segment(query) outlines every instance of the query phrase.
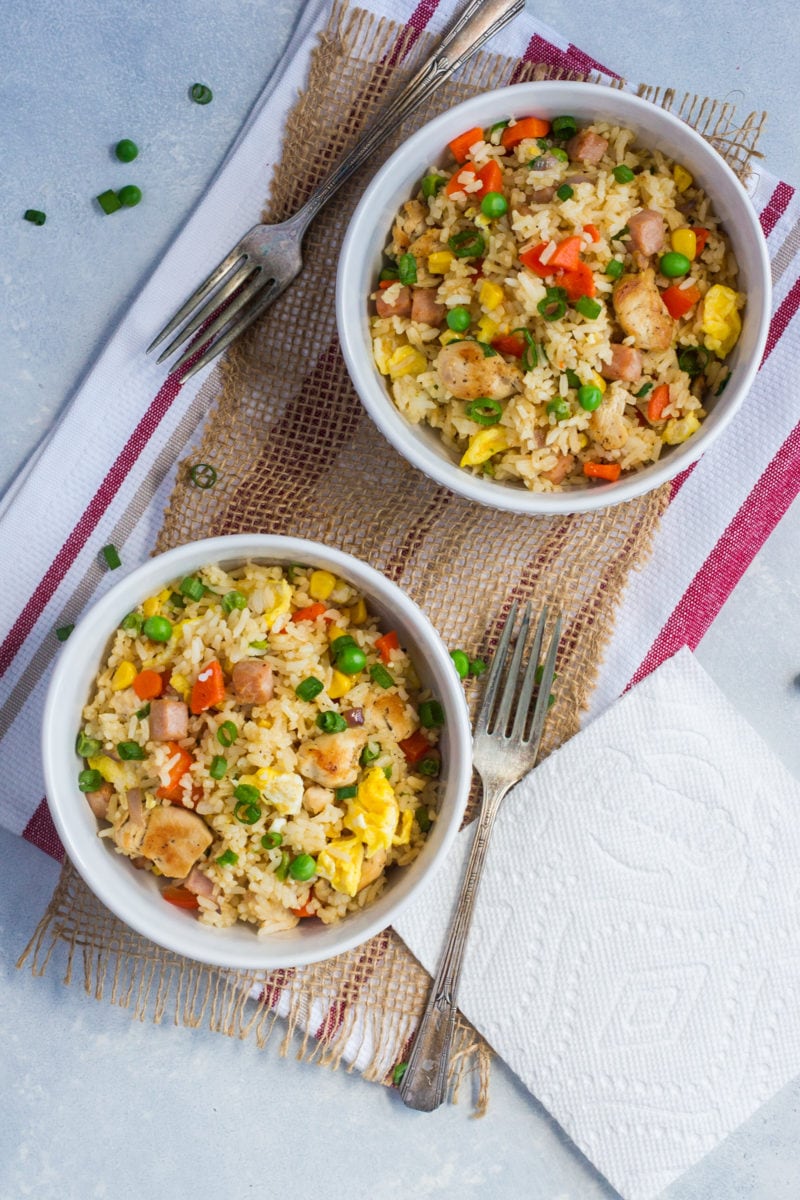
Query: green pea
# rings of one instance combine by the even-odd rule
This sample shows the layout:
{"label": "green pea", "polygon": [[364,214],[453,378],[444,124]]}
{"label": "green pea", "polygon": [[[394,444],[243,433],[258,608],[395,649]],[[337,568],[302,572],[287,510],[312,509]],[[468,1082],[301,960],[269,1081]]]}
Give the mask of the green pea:
{"label": "green pea", "polygon": [[470,661],[468,655],[461,648],[450,652],[450,656],[452,660],[459,678],[464,679],[469,675]]}
{"label": "green pea", "polygon": [[488,192],[483,198],[481,202],[481,211],[485,216],[493,219],[501,217],[507,212],[508,204],[504,196],[498,192]]}
{"label": "green pea", "polygon": [[366,664],[366,657],[362,649],[355,644],[347,644],[341,648],[335,659],[335,668],[346,675],[354,675],[363,670]]}
{"label": "green pea", "polygon": [[557,421],[561,421],[565,420],[571,416],[571,407],[566,398],[558,397],[548,403],[546,412],[555,416]]}
{"label": "green pea", "polygon": [[689,258],[682,254],[674,251],[663,255],[660,261],[659,266],[661,274],[668,278],[677,278],[685,275],[689,272],[691,265]]}
{"label": "green pea", "polygon": [[78,776],[78,786],[81,791],[85,793],[96,791],[102,786],[103,778],[99,771],[94,769],[85,769],[80,772]]}
{"label": "green pea", "polygon": [[291,863],[289,867],[289,875],[294,879],[298,881],[307,881],[316,874],[317,866],[315,859],[311,855],[305,854],[299,854]]}
{"label": "green pea", "polygon": [[471,321],[471,317],[469,309],[464,306],[456,306],[448,312],[446,319],[448,327],[455,332],[464,332],[469,328]]}
{"label": "green pea", "polygon": [[633,170],[626,165],[622,164],[613,168],[612,174],[617,182],[622,183],[628,183],[633,181],[635,177]]}
{"label": "green pea", "polygon": [[597,409],[602,401],[602,393],[599,387],[591,385],[583,385],[578,391],[578,401],[582,408],[587,411],[593,411]]}
{"label": "green pea", "polygon": [[123,139],[116,144],[115,153],[118,160],[127,163],[133,161],[138,155],[139,151],[137,146],[131,139]]}
{"label": "green pea", "polygon": [[161,616],[156,615],[148,618],[143,622],[142,631],[146,637],[155,642],[165,643],[169,641],[173,633],[173,626],[169,620]]}
{"label": "green pea", "polygon": [[126,185],[121,188],[117,194],[122,206],[131,207],[138,205],[142,198],[142,193],[140,188],[135,185]]}

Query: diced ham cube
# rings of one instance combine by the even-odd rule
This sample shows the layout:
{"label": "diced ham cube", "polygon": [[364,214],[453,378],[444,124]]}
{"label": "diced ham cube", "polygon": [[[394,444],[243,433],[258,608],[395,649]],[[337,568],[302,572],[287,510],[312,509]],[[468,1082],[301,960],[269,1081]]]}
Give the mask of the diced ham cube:
{"label": "diced ham cube", "polygon": [[647,256],[658,253],[663,249],[665,242],[665,224],[662,216],[658,211],[645,209],[629,218],[628,223],[631,239],[636,250]]}
{"label": "diced ham cube", "polygon": [[428,288],[416,287],[412,289],[411,316],[412,321],[424,323],[436,328],[444,321],[446,313],[446,306],[436,301],[436,288]]}
{"label": "diced ham cube", "polygon": [[161,742],[180,741],[188,736],[188,720],[189,712],[187,704],[182,701],[170,699],[156,699],[151,702],[149,718],[150,739]]}
{"label": "diced ham cube", "polygon": [[634,382],[640,378],[642,373],[642,359],[639,351],[628,345],[611,343],[612,358],[609,362],[602,364],[600,372],[604,379],[611,381],[619,380],[627,382]]}
{"label": "diced ham cube", "polygon": [[232,672],[232,679],[234,690],[238,699],[244,704],[263,704],[269,701],[273,695],[273,676],[271,664],[253,659],[244,659],[234,665]]}
{"label": "diced ham cube", "polygon": [[[411,291],[408,287],[402,286],[394,300],[388,300],[385,293],[379,292],[376,298],[376,308],[379,317],[391,317],[395,316],[404,317],[411,315],[412,309]],[[386,289],[393,294],[393,289]]]}
{"label": "diced ham cube", "polygon": [[590,127],[580,131],[566,143],[566,150],[571,162],[579,162],[590,165],[595,165],[601,161],[608,147],[608,140],[595,132]]}

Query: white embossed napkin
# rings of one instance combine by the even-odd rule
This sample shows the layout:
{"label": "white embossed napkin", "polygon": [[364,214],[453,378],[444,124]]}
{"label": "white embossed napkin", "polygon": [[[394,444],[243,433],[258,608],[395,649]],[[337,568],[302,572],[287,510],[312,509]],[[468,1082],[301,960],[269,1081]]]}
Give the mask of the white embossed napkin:
{"label": "white embossed napkin", "polygon": [[[459,1007],[626,1200],[652,1200],[800,1070],[800,786],[684,648],[540,766],[508,795],[495,826],[463,974]],[[452,861],[395,928],[424,965],[433,971],[472,835],[464,832]]]}

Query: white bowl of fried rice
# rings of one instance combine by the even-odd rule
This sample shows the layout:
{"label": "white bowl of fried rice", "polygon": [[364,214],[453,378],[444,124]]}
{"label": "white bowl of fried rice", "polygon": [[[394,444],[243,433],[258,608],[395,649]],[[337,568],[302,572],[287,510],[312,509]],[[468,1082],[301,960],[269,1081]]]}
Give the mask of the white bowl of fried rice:
{"label": "white bowl of fried rice", "polygon": [[337,283],[337,320],[344,357],[354,385],[369,414],[392,445],[419,469],[451,490],[483,504],[527,514],[593,511],[640,495],[675,477],[702,454],[733,418],[751,385],[765,346],[772,298],[764,235],[742,184],[715,149],[680,119],[629,92],[586,83],[547,81],[521,84],[474,97],[423,126],[392,155],[367,187],[352,218],[341,252]]}
{"label": "white bowl of fried rice", "polygon": [[112,587],[75,628],[60,655],[49,690],[43,721],[43,758],[49,808],[68,855],[92,891],[123,921],[161,946],[202,962],[245,970],[297,966],[335,956],[384,929],[444,861],[462,819],[471,778],[471,732],[462,686],[447,650],[422,611],[378,571],[344,553],[306,540],[255,534],[215,538],[178,547],[148,561]]}

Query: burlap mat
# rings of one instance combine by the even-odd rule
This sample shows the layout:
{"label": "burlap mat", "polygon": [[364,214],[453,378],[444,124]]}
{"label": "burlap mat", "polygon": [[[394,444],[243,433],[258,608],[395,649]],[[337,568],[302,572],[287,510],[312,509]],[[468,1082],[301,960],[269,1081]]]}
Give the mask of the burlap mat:
{"label": "burlap mat", "polygon": [[[432,116],[477,92],[518,81],[564,75],[545,66],[482,54],[420,110],[319,216],[306,237],[303,274],[257,326],[236,344],[207,387],[211,413],[195,462],[212,462],[218,473],[216,487],[203,491],[192,485],[182,463],[157,546],[158,551],[208,535],[256,531],[309,537],[354,553],[385,573],[420,603],[448,644],[485,655],[512,597],[557,603],[565,617],[556,706],[546,733],[544,755],[577,730],[628,574],[645,559],[668,496],[668,488],[598,514],[528,518],[485,509],[449,493],[412,468],[387,445],[359,404],[341,358],[335,329],[334,286],[338,252],[350,214],[368,178],[400,141]],[[67,982],[79,964],[86,991],[156,1021],[168,1015],[176,1022],[267,1042],[279,1012],[286,1017],[282,1050],[294,1044],[299,1055],[336,1067],[344,1056],[369,1079],[388,1081],[426,998],[430,978],[391,930],[355,950],[327,963],[269,974],[221,971],[181,959],[131,932],[98,902],[67,863],[52,901],[27,950],[34,973],[43,973],[57,947],[65,951]],[[288,120],[282,160],[276,171],[264,219],[277,222],[295,211],[367,121],[430,50],[433,40],[423,36],[413,48],[409,31],[340,2],[313,54],[309,80]],[[642,86],[640,94],[676,112],[710,138],[740,175],[747,171],[764,117],[753,115],[737,129],[733,106]],[[468,1066],[479,1064],[477,1108],[485,1105],[488,1048],[462,1020],[454,1054],[455,1085]]]}

